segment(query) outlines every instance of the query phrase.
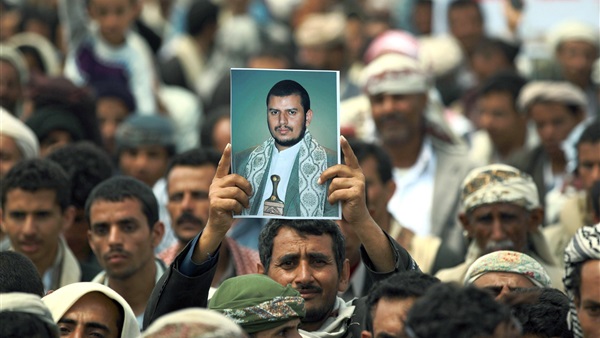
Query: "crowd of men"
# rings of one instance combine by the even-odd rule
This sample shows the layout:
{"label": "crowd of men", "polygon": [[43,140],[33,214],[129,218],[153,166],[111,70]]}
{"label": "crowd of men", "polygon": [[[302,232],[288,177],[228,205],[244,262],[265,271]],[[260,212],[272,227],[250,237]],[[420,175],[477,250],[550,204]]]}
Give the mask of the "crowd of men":
{"label": "crowd of men", "polygon": [[[505,20],[510,31],[501,37],[488,34],[480,0],[449,0],[444,13],[448,35],[433,35],[433,22],[439,15],[435,0],[382,1],[53,0],[0,0],[0,337],[412,337],[600,337],[600,25],[568,20],[558,22],[545,33],[547,56],[540,58],[522,47],[519,25],[523,8],[509,0],[494,19]],[[339,150],[326,148],[311,137],[311,88],[286,78],[264,93],[264,110],[248,113],[266,121],[271,136],[263,144],[243,146],[238,154],[231,147],[230,68],[337,70],[340,75]],[[274,170],[281,170],[280,205],[267,204]],[[266,218],[237,216],[272,215]]]}

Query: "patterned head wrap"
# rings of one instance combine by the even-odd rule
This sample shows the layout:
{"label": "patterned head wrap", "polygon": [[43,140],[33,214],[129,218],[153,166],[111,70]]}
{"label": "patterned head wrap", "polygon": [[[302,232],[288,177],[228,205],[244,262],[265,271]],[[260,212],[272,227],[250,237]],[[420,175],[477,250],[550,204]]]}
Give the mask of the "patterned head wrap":
{"label": "patterned head wrap", "polygon": [[0,312],[19,312],[33,314],[43,322],[48,330],[48,332],[52,334],[52,337],[59,338],[59,333],[58,328],[54,322],[51,314],[47,306],[42,301],[38,295],[19,292],[12,292],[8,293],[0,293]]}
{"label": "patterned head wrap", "polygon": [[305,314],[304,301],[298,292],[289,285],[285,287],[264,275],[258,274],[250,274],[227,279],[219,287],[208,304],[209,309],[218,311],[234,321],[250,334],[274,328],[292,319],[303,318]]}
{"label": "patterned head wrap", "polygon": [[500,203],[507,203],[516,204],[523,207],[528,210],[532,210],[540,207],[539,199],[536,186],[531,177],[527,174],[507,165],[499,164],[494,164],[473,169],[467,176],[463,182],[463,186],[461,199],[463,205],[463,209],[466,213],[474,208],[485,204]]}
{"label": "patterned head wrap", "polygon": [[491,272],[508,272],[522,275],[531,281],[536,287],[551,287],[551,278],[541,264],[531,257],[523,253],[512,251],[497,251],[481,257],[471,264],[465,276],[464,283],[466,285],[471,284],[480,277],[485,274]]}
{"label": "patterned head wrap", "polygon": [[563,278],[564,285],[571,304],[568,319],[569,326],[575,337],[583,337],[583,333],[578,318],[574,302],[576,285],[574,285],[573,274],[577,266],[588,260],[600,260],[600,223],[593,226],[585,226],[579,229],[566,248],[564,257],[565,261],[565,275]]}

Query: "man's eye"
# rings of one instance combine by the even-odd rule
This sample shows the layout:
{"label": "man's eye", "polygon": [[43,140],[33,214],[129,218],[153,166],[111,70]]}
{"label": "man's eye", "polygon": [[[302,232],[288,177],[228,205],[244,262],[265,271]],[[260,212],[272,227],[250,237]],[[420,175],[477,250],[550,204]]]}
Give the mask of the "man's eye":
{"label": "man's eye", "polygon": [[135,231],[137,227],[136,226],[136,225],[131,223],[127,223],[122,225],[121,228],[124,231],[122,232],[130,233]]}
{"label": "man's eye", "polygon": [[600,305],[593,305],[586,307],[586,311],[587,311],[589,315],[595,317],[600,316]]}
{"label": "man's eye", "polygon": [[59,325],[59,329],[61,337],[62,336],[66,336],[70,335],[71,331],[69,327],[63,325]]}
{"label": "man's eye", "polygon": [[21,220],[25,219],[26,214],[21,212],[13,212],[9,214],[11,219],[16,220]]}
{"label": "man's eye", "polygon": [[100,236],[105,235],[106,235],[108,231],[108,227],[103,225],[98,225],[93,227],[93,233]]}

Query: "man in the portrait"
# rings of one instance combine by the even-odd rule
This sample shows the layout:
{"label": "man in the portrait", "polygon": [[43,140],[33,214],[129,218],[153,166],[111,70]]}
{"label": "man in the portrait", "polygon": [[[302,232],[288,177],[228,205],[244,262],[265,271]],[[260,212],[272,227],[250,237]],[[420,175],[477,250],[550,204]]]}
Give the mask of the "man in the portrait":
{"label": "man in the portrait", "polygon": [[318,184],[318,178],[325,169],[337,163],[336,153],[318,144],[307,129],[313,119],[313,112],[310,107],[310,99],[306,90],[298,83],[292,80],[282,80],[271,88],[266,98],[268,127],[271,137],[258,146],[249,148],[235,154],[233,163],[235,172],[245,177],[251,183],[253,193],[250,199],[250,207],[243,211],[243,215],[305,217],[339,216],[338,205],[331,205],[326,198],[329,184]]}

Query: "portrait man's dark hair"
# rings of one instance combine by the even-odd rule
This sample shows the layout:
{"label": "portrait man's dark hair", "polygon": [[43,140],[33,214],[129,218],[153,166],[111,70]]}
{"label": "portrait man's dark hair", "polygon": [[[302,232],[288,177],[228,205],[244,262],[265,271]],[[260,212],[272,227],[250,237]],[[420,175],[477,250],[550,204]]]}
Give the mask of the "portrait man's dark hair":
{"label": "portrait man's dark hair", "polygon": [[299,95],[301,99],[301,104],[303,108],[305,114],[310,108],[310,99],[308,94],[305,88],[297,82],[292,80],[282,80],[274,85],[270,90],[267,96],[266,101],[267,107],[269,104],[269,100],[271,96],[283,97],[293,95]]}

